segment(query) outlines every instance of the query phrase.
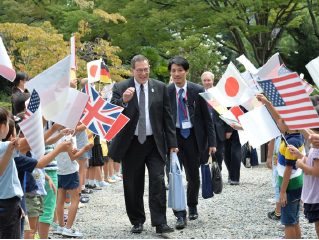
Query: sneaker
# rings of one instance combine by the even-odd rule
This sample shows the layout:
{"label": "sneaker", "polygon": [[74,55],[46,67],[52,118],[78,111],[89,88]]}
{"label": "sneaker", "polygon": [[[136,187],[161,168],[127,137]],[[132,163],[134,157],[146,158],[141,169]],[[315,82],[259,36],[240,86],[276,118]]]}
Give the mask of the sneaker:
{"label": "sneaker", "polygon": [[56,233],[61,235],[64,229],[64,227],[58,226],[56,232]]}
{"label": "sneaker", "polygon": [[112,180],[111,178],[107,178],[109,179],[105,179],[104,181],[111,184],[114,183],[116,183],[116,180]]}
{"label": "sneaker", "polygon": [[54,222],[52,222],[50,226],[51,228],[51,230],[57,230],[57,227],[60,225],[58,223]]}
{"label": "sneaker", "polygon": [[90,198],[84,195],[81,195],[80,198],[80,202],[83,203],[88,203],[90,199],[88,199]]}
{"label": "sneaker", "polygon": [[93,192],[93,190],[91,189],[86,188],[80,192],[83,194],[92,194]]}
{"label": "sneaker", "polygon": [[280,220],[281,218],[281,216],[277,216],[275,213],[275,211],[271,212],[267,212],[269,213],[267,214],[270,219],[275,220]]}
{"label": "sneaker", "polygon": [[121,180],[120,176],[119,178],[115,173],[111,178],[113,180]]}
{"label": "sneaker", "polygon": [[98,185],[97,184],[91,185],[89,184],[88,187],[90,189],[99,190],[103,189]]}
{"label": "sneaker", "polygon": [[124,176],[120,173],[115,173],[116,175],[122,179],[123,177]]}
{"label": "sneaker", "polygon": [[67,229],[66,227],[65,227],[62,233],[63,236],[78,237],[82,237],[83,235],[83,234],[79,232],[74,228]]}
{"label": "sneaker", "polygon": [[107,187],[111,186],[111,184],[103,181],[102,181],[97,184],[101,187]]}
{"label": "sneaker", "polygon": [[40,239],[39,234],[38,236],[38,232],[37,231],[34,235],[34,239]]}

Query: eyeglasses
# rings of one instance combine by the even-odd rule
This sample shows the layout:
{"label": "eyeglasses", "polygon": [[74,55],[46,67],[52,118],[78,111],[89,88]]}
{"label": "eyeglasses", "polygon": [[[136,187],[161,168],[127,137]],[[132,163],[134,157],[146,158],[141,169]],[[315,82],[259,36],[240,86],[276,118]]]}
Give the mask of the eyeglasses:
{"label": "eyeglasses", "polygon": [[144,68],[146,69],[134,69],[136,72],[140,74],[141,73],[146,72],[144,73],[149,73],[150,71],[150,69],[148,68]]}

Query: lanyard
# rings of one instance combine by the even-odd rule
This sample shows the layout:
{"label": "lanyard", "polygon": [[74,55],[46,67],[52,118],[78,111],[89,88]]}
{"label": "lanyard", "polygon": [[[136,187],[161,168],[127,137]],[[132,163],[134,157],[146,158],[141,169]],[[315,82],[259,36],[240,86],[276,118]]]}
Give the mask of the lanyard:
{"label": "lanyard", "polygon": [[[186,120],[187,118],[187,109],[184,109],[179,99],[178,94],[176,89],[175,87],[176,94],[178,101],[178,102],[184,113],[185,117]],[[187,90],[186,93],[185,99],[187,102]]]}

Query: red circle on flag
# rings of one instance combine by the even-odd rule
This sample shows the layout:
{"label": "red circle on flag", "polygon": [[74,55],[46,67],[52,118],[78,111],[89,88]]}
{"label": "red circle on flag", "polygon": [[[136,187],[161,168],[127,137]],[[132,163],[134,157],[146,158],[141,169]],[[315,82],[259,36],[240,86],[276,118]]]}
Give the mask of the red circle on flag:
{"label": "red circle on flag", "polygon": [[97,72],[98,66],[96,65],[92,65],[90,68],[90,74],[92,77],[96,77],[95,76]]}
{"label": "red circle on flag", "polygon": [[238,94],[239,90],[239,84],[237,80],[233,77],[229,77],[226,81],[225,86],[225,91],[227,95],[231,97],[235,97]]}

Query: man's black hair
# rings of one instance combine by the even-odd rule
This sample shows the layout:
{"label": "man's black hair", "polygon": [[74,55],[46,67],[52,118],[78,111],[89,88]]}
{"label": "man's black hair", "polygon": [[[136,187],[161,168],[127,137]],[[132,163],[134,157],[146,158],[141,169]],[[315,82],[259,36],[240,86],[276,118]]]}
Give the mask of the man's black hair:
{"label": "man's black hair", "polygon": [[26,108],[25,103],[30,97],[30,94],[28,93],[17,93],[13,95],[13,106],[16,112],[17,113],[24,112],[25,108]]}
{"label": "man's black hair", "polygon": [[171,68],[172,64],[175,64],[179,66],[182,66],[185,71],[189,70],[189,64],[188,62],[184,57],[180,56],[176,56],[172,57],[168,65],[168,71],[171,71]]}

